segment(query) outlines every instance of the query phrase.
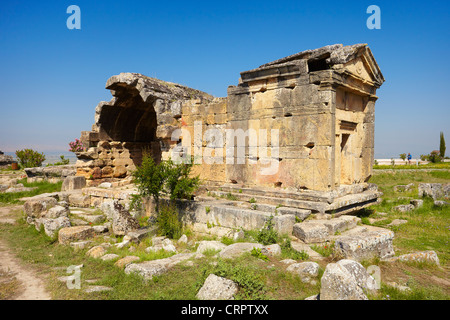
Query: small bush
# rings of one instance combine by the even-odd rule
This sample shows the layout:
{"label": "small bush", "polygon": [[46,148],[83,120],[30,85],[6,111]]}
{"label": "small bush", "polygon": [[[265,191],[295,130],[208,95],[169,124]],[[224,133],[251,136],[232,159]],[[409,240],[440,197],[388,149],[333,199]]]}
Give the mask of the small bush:
{"label": "small bush", "polygon": [[190,175],[193,163],[187,164],[183,163],[175,164],[172,160],[162,161],[157,164],[148,152],[144,152],[142,164],[132,174],[138,189],[140,197],[152,196],[155,201],[156,211],[159,212],[159,201],[162,195],[165,194],[169,196],[172,201],[179,199],[191,199],[194,193],[199,186],[200,182],[199,176],[194,177],[190,177]]}
{"label": "small bush", "polygon": [[317,252],[324,257],[328,257],[331,256],[334,250],[334,241],[333,243],[324,245],[312,245],[311,248],[312,249]]}
{"label": "small bush", "polygon": [[257,237],[257,241],[265,245],[268,245],[276,243],[278,239],[279,238],[277,233],[273,228],[273,218],[272,214],[266,223],[266,224],[258,234]]}
{"label": "small bush", "polygon": [[253,248],[251,251],[251,255],[257,258],[262,260],[267,261],[269,260],[267,256],[262,253],[260,248]]}
{"label": "small bush", "polygon": [[179,219],[178,214],[174,205],[169,205],[164,203],[160,206],[160,210],[156,218],[156,222],[160,235],[168,237],[173,239],[177,239],[181,237],[182,233],[182,224]]}
{"label": "small bush", "polygon": [[60,155],[60,159],[59,161],[52,164],[47,164],[47,168],[49,166],[51,166],[68,165],[70,163],[70,159],[67,159],[63,156],[65,155]]}
{"label": "small bush", "polygon": [[228,237],[225,236],[221,238],[221,242],[226,245],[230,245],[234,243],[234,240]]}
{"label": "small bush", "polygon": [[69,147],[70,147],[68,151],[73,152],[81,152],[85,151],[85,149],[82,143],[79,139],[75,139],[75,141],[71,142],[69,142]]}
{"label": "small bush", "polygon": [[309,256],[307,252],[303,250],[300,252],[291,247],[291,241],[288,237],[280,244],[281,250],[281,254],[282,258],[286,259],[303,260],[308,260]]}
{"label": "small bush", "polygon": [[253,300],[264,299],[266,294],[267,290],[265,283],[260,275],[258,275],[255,269],[251,267],[240,264],[235,264],[224,261],[220,261],[213,272],[215,274],[218,276],[227,278],[237,283],[240,288],[240,290],[236,297],[238,299],[249,299]]}
{"label": "small bush", "polygon": [[238,199],[237,197],[230,192],[224,197],[227,199],[233,201],[237,201]]}
{"label": "small bush", "polygon": [[30,149],[24,149],[22,150],[17,150],[16,153],[15,153],[19,161],[19,165],[23,168],[25,168],[40,167],[45,160],[46,159],[43,153],[40,153],[34,150]]}

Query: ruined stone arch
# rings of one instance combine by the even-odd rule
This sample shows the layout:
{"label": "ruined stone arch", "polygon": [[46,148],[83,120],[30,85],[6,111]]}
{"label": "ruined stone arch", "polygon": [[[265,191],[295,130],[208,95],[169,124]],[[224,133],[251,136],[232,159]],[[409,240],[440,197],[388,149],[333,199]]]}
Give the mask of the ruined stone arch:
{"label": "ruined stone arch", "polygon": [[81,139],[87,151],[76,154],[80,160],[78,174],[94,180],[109,178],[123,178],[141,164],[144,150],[149,152],[157,163],[168,155],[178,141],[171,141],[172,132],[182,126],[181,111],[182,106],[190,107],[197,101],[212,100],[213,97],[203,92],[175,84],[132,73],[122,73],[107,80],[106,89],[110,89],[113,96],[110,102],[100,102],[96,108],[95,122],[91,131],[82,132]]}

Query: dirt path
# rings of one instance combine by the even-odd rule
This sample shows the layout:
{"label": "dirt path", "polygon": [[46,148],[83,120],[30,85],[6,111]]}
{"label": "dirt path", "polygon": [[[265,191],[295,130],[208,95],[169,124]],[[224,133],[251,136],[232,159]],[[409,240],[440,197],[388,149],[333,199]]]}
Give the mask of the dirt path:
{"label": "dirt path", "polygon": [[[11,251],[8,247],[6,242],[0,239],[0,270],[4,272],[4,274],[8,274],[8,277],[14,278],[21,284],[16,294],[13,299],[16,300],[50,300],[51,298],[50,294],[46,292],[44,284],[30,267],[25,266]],[[0,207],[0,223],[12,223],[16,220],[11,215],[11,213],[16,207]]]}

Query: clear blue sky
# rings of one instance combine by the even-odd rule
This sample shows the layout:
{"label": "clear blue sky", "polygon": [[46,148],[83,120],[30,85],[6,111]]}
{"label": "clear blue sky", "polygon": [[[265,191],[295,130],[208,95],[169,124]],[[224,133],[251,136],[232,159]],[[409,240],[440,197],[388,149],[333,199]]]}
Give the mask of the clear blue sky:
{"label": "clear blue sky", "polygon": [[[94,109],[98,102],[111,100],[110,92],[104,89],[107,78],[122,72],[135,72],[189,86],[217,96],[226,96],[227,85],[237,85],[240,72],[297,52],[337,43],[345,44],[368,43],[386,79],[385,83],[378,92],[379,99],[376,108],[375,158],[397,157],[400,152],[411,152],[415,157],[439,148],[439,132],[444,131],[450,153],[449,47],[450,31],[450,1],[299,1],[132,1],[3,1],[0,11],[0,58],[1,64],[0,91],[0,150],[11,152],[21,148],[30,147],[39,151],[66,150],[69,142],[80,136],[80,131],[89,130],[94,121]],[[370,30],[366,27],[367,7],[373,3],[381,8],[381,30]],[[81,8],[81,30],[70,30],[66,28],[67,7],[74,4]]]}

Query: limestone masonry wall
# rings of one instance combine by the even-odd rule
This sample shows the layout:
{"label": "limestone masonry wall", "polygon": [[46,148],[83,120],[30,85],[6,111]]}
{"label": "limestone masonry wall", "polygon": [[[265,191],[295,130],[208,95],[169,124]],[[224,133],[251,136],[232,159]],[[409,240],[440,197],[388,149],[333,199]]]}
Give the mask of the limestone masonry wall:
{"label": "limestone masonry wall", "polygon": [[[176,156],[193,157],[195,162],[194,171],[208,185],[236,184],[246,187],[284,188],[295,191],[310,190],[325,192],[348,190],[351,185],[365,186],[371,175],[374,150],[374,119],[376,91],[385,81],[367,44],[358,44],[352,46],[334,45],[298,53],[241,73],[238,86],[229,86],[227,98],[217,98],[197,90],[137,74],[125,73],[111,77],[105,86],[114,96],[110,102],[100,102],[96,108],[95,122],[90,132],[82,132],[81,139],[87,151],[78,153],[77,174],[85,176],[90,184],[106,180],[127,178],[141,161],[143,152],[147,151],[158,161]],[[243,133],[245,148],[238,143]]]}

